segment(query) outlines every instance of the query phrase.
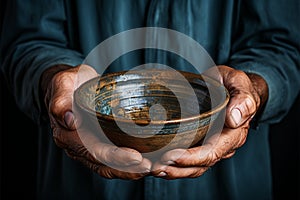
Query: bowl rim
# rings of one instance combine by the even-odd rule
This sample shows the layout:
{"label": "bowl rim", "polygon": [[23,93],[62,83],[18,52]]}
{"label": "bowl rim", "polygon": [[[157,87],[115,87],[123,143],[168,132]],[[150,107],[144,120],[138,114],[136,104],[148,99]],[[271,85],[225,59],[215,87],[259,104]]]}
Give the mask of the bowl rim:
{"label": "bowl rim", "polygon": [[[176,70],[181,73],[189,75],[193,78],[197,78],[201,80],[205,77],[205,81],[209,80],[209,83],[217,87],[222,87],[225,92],[225,97],[224,101],[217,104],[214,108],[202,113],[188,117],[184,118],[167,120],[151,120],[151,124],[155,125],[168,124],[172,124],[188,122],[203,119],[211,116],[220,111],[227,106],[229,101],[230,97],[229,93],[226,87],[217,81],[210,77],[206,75],[200,74],[196,74],[191,72]],[[132,119],[120,118],[108,115],[102,114],[88,107],[81,103],[82,101],[78,101],[80,90],[90,83],[100,79],[100,81],[105,78],[124,74],[132,71],[126,71],[121,71],[108,73],[100,77],[98,76],[90,79],[77,87],[73,95],[73,101],[75,105],[80,107],[81,110],[83,110],[89,114],[95,116],[99,119],[99,117],[105,120],[122,122],[123,123],[132,123]],[[141,119],[137,119],[139,120],[134,120],[134,123],[138,125],[145,125],[149,124],[149,121]],[[164,69],[152,69],[160,71]]]}

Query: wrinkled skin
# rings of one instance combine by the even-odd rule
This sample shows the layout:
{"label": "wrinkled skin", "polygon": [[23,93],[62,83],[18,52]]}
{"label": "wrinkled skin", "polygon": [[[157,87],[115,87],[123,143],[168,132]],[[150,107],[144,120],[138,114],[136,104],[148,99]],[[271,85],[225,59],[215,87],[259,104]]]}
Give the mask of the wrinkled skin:
{"label": "wrinkled skin", "polygon": [[[81,162],[89,168],[101,176],[108,178],[115,178],[136,180],[148,175],[161,177],[167,179],[173,179],[187,177],[196,177],[200,176],[210,167],[220,160],[232,157],[237,149],[245,143],[247,136],[250,122],[252,118],[262,106],[267,98],[267,86],[264,80],[260,76],[253,74],[248,75],[241,71],[225,66],[217,66],[220,73],[220,77],[213,77],[219,79],[229,91],[230,95],[230,100],[226,109],[225,125],[221,133],[211,137],[203,145],[187,149],[175,149],[167,152],[162,156],[160,160],[153,163],[148,159],[143,157],[142,154],[133,149],[113,146],[113,145],[102,142],[87,130],[80,130],[80,137],[76,128],[81,124],[80,116],[76,116],[72,110],[73,94],[76,88],[76,82],[80,84],[98,75],[94,69],[86,65],[81,65],[76,67],[56,66],[51,68],[44,73],[41,80],[41,85],[53,132],[54,140],[58,146],[64,149],[68,156]],[[80,81],[78,74],[80,68]]]}
{"label": "wrinkled skin", "polygon": [[[138,179],[150,173],[151,165],[150,161],[142,157],[140,153],[132,149],[126,148],[118,148],[115,146],[101,142],[100,140],[86,130],[80,130],[80,136],[76,130],[76,127],[80,127],[80,121],[79,116],[75,116],[72,110],[73,93],[76,85],[78,85],[98,75],[93,68],[85,65],[82,65],[77,67],[65,69],[55,74],[45,90],[45,101],[53,131],[54,140],[59,147],[63,148],[70,157],[81,162],[88,167],[100,175],[107,178]],[[46,73],[52,74],[51,69]],[[80,68],[80,76],[77,75]],[[47,79],[48,79],[47,75],[43,76]],[[108,166],[115,166],[112,168]],[[78,80],[79,77],[82,80]],[[46,79],[44,82],[48,82]],[[86,148],[87,145],[89,149]]]}
{"label": "wrinkled skin", "polygon": [[226,66],[218,66],[219,73],[220,77],[212,77],[219,79],[229,91],[230,95],[230,100],[226,109],[225,124],[221,134],[216,134],[207,140],[204,145],[188,149],[178,149],[172,150],[164,154],[159,162],[155,163],[152,169],[154,175],[168,179],[172,179],[188,177],[197,177],[202,175],[210,167],[211,167],[220,160],[232,157],[237,149],[245,143],[250,125],[251,120],[257,112],[263,105],[267,99],[267,93],[268,89],[266,83],[260,76],[253,74],[246,75],[244,72],[236,70]]}

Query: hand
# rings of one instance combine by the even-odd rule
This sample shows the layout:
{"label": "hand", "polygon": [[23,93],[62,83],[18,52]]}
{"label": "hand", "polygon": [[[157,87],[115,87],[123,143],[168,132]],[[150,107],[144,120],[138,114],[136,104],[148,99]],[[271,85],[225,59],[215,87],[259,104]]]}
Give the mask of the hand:
{"label": "hand", "polygon": [[[132,149],[126,148],[119,148],[113,145],[102,142],[96,136],[86,129],[80,130],[80,136],[78,129],[81,123],[80,116],[76,116],[72,110],[73,94],[76,88],[76,81],[80,84],[98,75],[94,69],[86,65],[81,65],[76,67],[62,66],[56,66],[43,73],[41,85],[45,98],[45,102],[53,131],[54,142],[60,147],[64,149],[68,156],[81,162],[95,172],[104,177],[109,178],[134,179],[138,179],[145,176],[150,172],[151,162],[143,157],[140,153]],[[79,72],[80,68],[80,76],[78,76]]]}
{"label": "hand", "polygon": [[230,100],[226,109],[225,124],[221,134],[213,134],[203,145],[188,149],[175,149],[167,152],[162,156],[160,161],[155,163],[152,169],[153,175],[167,179],[172,179],[190,177],[197,177],[202,175],[210,167],[222,159],[229,158],[233,156],[236,150],[245,143],[250,125],[250,121],[266,101],[268,92],[267,84],[260,76],[253,74],[247,74],[245,73],[226,66],[218,66],[219,73],[220,77],[218,77],[230,93]]}

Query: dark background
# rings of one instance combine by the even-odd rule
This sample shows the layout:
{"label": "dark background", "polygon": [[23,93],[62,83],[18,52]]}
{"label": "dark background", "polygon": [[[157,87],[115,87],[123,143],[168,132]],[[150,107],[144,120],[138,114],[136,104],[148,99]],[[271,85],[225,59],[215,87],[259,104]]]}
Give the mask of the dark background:
{"label": "dark background", "polygon": [[[37,156],[36,125],[21,112],[17,108],[13,98],[10,94],[4,83],[4,78],[0,72],[0,158],[0,168],[1,186],[0,188],[1,200],[12,199],[18,199],[18,198],[34,200],[36,164]],[[294,104],[290,112],[284,120],[279,124],[272,125],[271,130],[270,139],[272,158],[272,170],[274,181],[274,200],[289,199],[300,199],[300,109],[300,96],[299,94],[297,100]],[[2,26],[1,21],[5,0],[0,0],[0,31],[2,31]]]}

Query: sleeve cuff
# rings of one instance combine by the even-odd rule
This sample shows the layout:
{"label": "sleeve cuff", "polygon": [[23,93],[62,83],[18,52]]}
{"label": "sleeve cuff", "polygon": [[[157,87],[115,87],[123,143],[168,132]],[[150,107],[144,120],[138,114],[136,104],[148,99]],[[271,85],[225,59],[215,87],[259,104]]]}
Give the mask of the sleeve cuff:
{"label": "sleeve cuff", "polygon": [[284,108],[285,102],[285,97],[287,97],[287,89],[285,89],[285,82],[282,77],[278,75],[279,71],[278,73],[274,68],[266,66],[261,63],[252,63],[254,62],[246,63],[248,62],[237,65],[230,65],[234,68],[245,72],[259,74],[266,82],[268,86],[268,99],[261,114],[258,119],[256,119],[257,123],[276,123],[280,121],[284,116],[286,108]]}

